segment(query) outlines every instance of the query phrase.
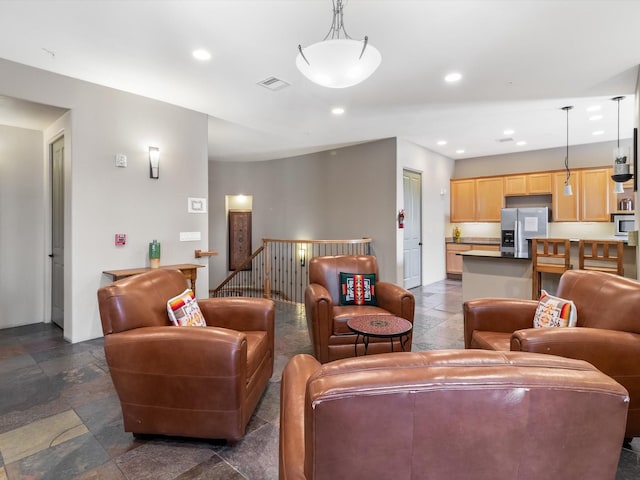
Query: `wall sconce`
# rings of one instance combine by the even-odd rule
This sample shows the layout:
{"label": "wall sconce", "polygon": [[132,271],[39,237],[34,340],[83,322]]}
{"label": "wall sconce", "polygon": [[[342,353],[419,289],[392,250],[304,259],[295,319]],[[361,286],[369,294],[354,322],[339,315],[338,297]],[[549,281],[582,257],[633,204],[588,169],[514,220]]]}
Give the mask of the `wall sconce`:
{"label": "wall sconce", "polygon": [[299,250],[300,264],[301,267],[304,267],[306,264],[306,249],[305,247],[301,247]]}
{"label": "wall sconce", "polygon": [[159,148],[149,146],[149,154],[150,174],[150,178],[155,179],[159,179]]}

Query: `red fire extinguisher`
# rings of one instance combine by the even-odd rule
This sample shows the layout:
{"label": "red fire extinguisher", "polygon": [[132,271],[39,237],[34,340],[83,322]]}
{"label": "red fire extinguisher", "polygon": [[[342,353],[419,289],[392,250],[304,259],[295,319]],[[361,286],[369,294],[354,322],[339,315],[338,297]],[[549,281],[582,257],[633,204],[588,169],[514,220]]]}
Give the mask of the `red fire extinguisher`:
{"label": "red fire extinguisher", "polygon": [[398,218],[398,228],[402,229],[403,227],[404,229],[404,217],[405,219],[404,209],[402,209],[399,211]]}

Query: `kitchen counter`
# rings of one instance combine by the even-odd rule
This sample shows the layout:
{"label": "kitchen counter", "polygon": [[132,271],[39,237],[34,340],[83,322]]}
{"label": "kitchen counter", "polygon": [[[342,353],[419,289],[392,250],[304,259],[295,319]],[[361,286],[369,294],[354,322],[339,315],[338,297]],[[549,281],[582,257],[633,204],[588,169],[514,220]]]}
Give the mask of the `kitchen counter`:
{"label": "kitchen counter", "polygon": [[526,254],[519,254],[517,255],[505,253],[497,251],[475,250],[471,250],[467,251],[457,253],[462,256],[487,257],[498,259],[513,260],[513,259],[522,260],[530,260],[530,257]]}

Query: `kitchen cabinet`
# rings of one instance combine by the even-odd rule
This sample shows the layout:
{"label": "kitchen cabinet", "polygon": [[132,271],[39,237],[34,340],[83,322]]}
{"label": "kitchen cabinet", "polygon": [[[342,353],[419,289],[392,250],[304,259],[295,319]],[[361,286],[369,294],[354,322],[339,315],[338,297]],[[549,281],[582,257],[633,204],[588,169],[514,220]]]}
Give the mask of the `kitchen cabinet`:
{"label": "kitchen cabinet", "polygon": [[500,245],[494,244],[475,244],[472,246],[472,250],[491,251],[500,251]]}
{"label": "kitchen cabinet", "polygon": [[476,180],[476,221],[483,222],[500,222],[501,210],[504,206],[503,180],[502,177],[493,177],[489,178],[480,178]]}
{"label": "kitchen cabinet", "polygon": [[508,196],[521,195],[529,195],[552,194],[552,177],[550,172],[543,172],[539,173],[504,176],[504,195]]}
{"label": "kitchen cabinet", "polygon": [[553,172],[553,190],[552,194],[553,204],[552,212],[554,221],[573,222],[579,221],[592,222],[610,221],[610,197],[613,184],[610,180],[610,169],[606,168],[598,169],[572,170],[569,183],[572,185],[573,195],[567,196],[563,194],[566,176],[565,171]]}
{"label": "kitchen cabinet", "polygon": [[465,222],[472,222],[476,220],[475,197],[475,193],[476,183],[475,179],[463,179],[459,180],[451,180],[450,185],[450,223]]}
{"label": "kitchen cabinet", "polygon": [[447,275],[462,275],[462,264],[463,260],[461,255],[456,255],[460,252],[473,250],[473,246],[469,244],[464,244],[446,243],[446,269]]}
{"label": "kitchen cabinet", "polygon": [[500,222],[500,211],[504,204],[503,181],[502,177],[488,177],[473,179],[451,180],[450,185],[451,198],[450,199],[450,209],[451,223],[468,222]]}
{"label": "kitchen cabinet", "polygon": [[610,184],[613,186],[610,180],[610,169],[606,168],[598,169],[581,170],[579,173],[580,177],[580,188],[579,188],[581,211],[580,221],[610,221],[610,209],[609,205],[610,193]]}

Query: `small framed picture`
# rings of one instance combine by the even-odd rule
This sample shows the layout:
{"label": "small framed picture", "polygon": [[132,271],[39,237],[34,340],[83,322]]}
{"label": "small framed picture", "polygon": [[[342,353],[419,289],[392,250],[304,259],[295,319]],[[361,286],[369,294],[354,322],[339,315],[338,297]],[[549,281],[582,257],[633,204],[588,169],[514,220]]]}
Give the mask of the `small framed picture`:
{"label": "small framed picture", "polygon": [[207,213],[207,198],[192,197],[188,197],[188,213]]}

